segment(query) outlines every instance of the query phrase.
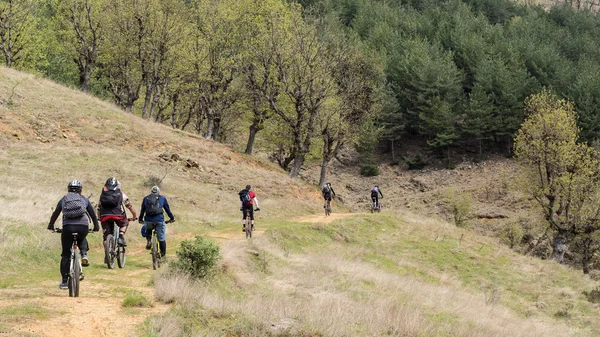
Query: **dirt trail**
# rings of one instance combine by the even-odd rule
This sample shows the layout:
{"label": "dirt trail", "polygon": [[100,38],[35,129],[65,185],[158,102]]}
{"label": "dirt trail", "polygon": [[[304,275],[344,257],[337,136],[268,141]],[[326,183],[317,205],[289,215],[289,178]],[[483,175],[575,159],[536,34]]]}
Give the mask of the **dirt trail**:
{"label": "dirt trail", "polygon": [[[20,317],[12,317],[3,323],[5,328],[0,331],[0,335],[15,336],[42,336],[46,337],[95,336],[136,336],[136,327],[150,315],[164,312],[170,307],[155,301],[154,288],[148,285],[153,271],[149,260],[147,266],[137,267],[138,261],[143,261],[146,255],[136,257],[136,263],[130,263],[135,255],[143,254],[143,250],[128,252],[128,265],[123,269],[103,270],[99,267],[86,273],[86,279],[81,282],[80,297],[76,298],[68,297],[68,291],[58,289],[58,282],[51,280],[33,286],[29,285],[25,288],[0,289],[0,308],[9,312],[30,311],[37,311],[42,314],[25,314]],[[127,292],[134,289],[152,302],[152,307],[126,308],[122,305]]]}
{"label": "dirt trail", "polygon": [[341,219],[358,215],[362,215],[367,213],[332,213],[328,216],[322,215],[312,215],[295,218],[292,220],[300,222],[319,223],[329,223]]}

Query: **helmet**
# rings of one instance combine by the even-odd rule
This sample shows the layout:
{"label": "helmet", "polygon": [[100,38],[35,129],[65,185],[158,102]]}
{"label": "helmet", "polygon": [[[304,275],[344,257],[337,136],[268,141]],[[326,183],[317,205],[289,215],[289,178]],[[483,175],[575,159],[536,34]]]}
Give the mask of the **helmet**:
{"label": "helmet", "polygon": [[69,182],[68,187],[68,192],[73,192],[80,193],[82,190],[82,185],[81,181],[77,180],[73,180]]}
{"label": "helmet", "polygon": [[156,185],[151,188],[151,193],[159,194],[160,193],[160,189],[158,185],[157,187]]}
{"label": "helmet", "polygon": [[114,190],[118,189],[120,185],[117,179],[113,177],[109,177],[111,178],[108,178],[105,184],[105,187],[109,190]]}

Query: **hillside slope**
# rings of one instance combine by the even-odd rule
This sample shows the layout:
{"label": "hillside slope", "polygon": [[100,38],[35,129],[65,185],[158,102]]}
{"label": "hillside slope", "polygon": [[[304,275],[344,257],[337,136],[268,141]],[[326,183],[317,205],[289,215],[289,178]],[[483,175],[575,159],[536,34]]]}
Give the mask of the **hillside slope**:
{"label": "hillside slope", "polygon": [[[229,147],[130,116],[108,103],[30,75],[0,67],[0,171],[6,182],[0,196],[0,299],[0,333],[18,336],[69,336],[73,330],[96,336],[383,336],[600,336],[600,323],[595,319],[599,308],[585,296],[598,286],[596,282],[582,277],[579,271],[515,253],[496,240],[450,224],[438,217],[443,214],[441,200],[444,188],[486,187],[485,180],[468,180],[491,164],[454,171],[407,172],[387,166],[381,178],[360,179],[350,168],[333,167],[331,177],[345,204],[336,203],[333,217],[323,217],[319,193],[313,186],[300,180],[291,180],[274,164],[230,151]],[[100,235],[91,235],[91,265],[82,284],[82,297],[74,300],[58,289],[59,237],[44,231],[52,209],[66,190],[67,181],[76,178],[83,181],[84,193],[95,201],[107,176],[116,176],[137,207],[153,182],[163,177],[162,188],[178,221],[168,227],[168,257],[172,260],[179,242],[200,235],[219,242],[222,253],[219,272],[210,282],[195,283],[181,276],[153,272],[135,222],[128,233],[129,255],[125,270],[107,270],[102,261]],[[255,185],[260,201],[255,239],[246,241],[240,229],[237,191],[248,183]],[[386,209],[380,214],[365,214],[364,190],[377,181],[384,187]],[[136,296],[148,299],[138,307],[123,307],[123,301]],[[510,171],[510,163],[492,164]],[[501,179],[489,186],[504,187]],[[413,189],[414,196],[401,192]]]}

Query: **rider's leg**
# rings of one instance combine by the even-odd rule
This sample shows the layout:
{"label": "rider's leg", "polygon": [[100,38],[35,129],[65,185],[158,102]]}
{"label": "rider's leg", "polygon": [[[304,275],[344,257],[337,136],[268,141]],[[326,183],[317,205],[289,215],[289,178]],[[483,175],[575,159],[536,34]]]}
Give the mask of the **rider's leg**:
{"label": "rider's leg", "polygon": [[128,220],[126,219],[124,219],[117,222],[117,223],[119,227],[119,244],[123,246],[127,246],[125,239],[125,233],[127,232],[128,226]]}
{"label": "rider's leg", "polygon": [[72,243],[72,229],[71,231],[72,226],[63,226],[63,230],[61,233],[61,246],[62,246],[60,267],[60,271],[62,278],[62,283],[66,283],[68,278],[70,266],[70,251]]}
{"label": "rider's leg", "polygon": [[254,230],[254,212],[252,204],[250,207],[250,212],[249,210],[250,215],[251,227],[252,230]]}
{"label": "rider's leg", "polygon": [[242,207],[242,223],[243,227],[242,230],[245,231],[246,227],[246,211],[245,207]]}
{"label": "rider's leg", "polygon": [[156,224],[156,230],[157,236],[159,243],[159,249],[161,253],[161,257],[164,257],[166,254],[166,225],[163,220],[163,222],[159,223]]}

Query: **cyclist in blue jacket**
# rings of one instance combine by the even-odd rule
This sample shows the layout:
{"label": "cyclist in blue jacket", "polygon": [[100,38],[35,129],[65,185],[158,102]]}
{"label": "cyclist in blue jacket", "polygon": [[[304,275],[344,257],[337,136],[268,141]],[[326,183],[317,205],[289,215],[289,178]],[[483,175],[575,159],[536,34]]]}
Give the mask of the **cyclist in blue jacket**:
{"label": "cyclist in blue jacket", "polygon": [[[153,186],[151,190],[151,194],[147,195],[143,200],[139,217],[139,223],[145,224],[146,229],[146,233],[151,233],[152,229],[155,229],[158,237],[159,245],[159,249],[162,257],[166,256],[166,226],[163,213],[163,209],[170,218],[169,222],[174,222],[175,218],[171,211],[167,200],[164,196],[160,195],[160,188],[157,186]],[[151,235],[146,235],[147,240],[146,249],[151,249]]]}

